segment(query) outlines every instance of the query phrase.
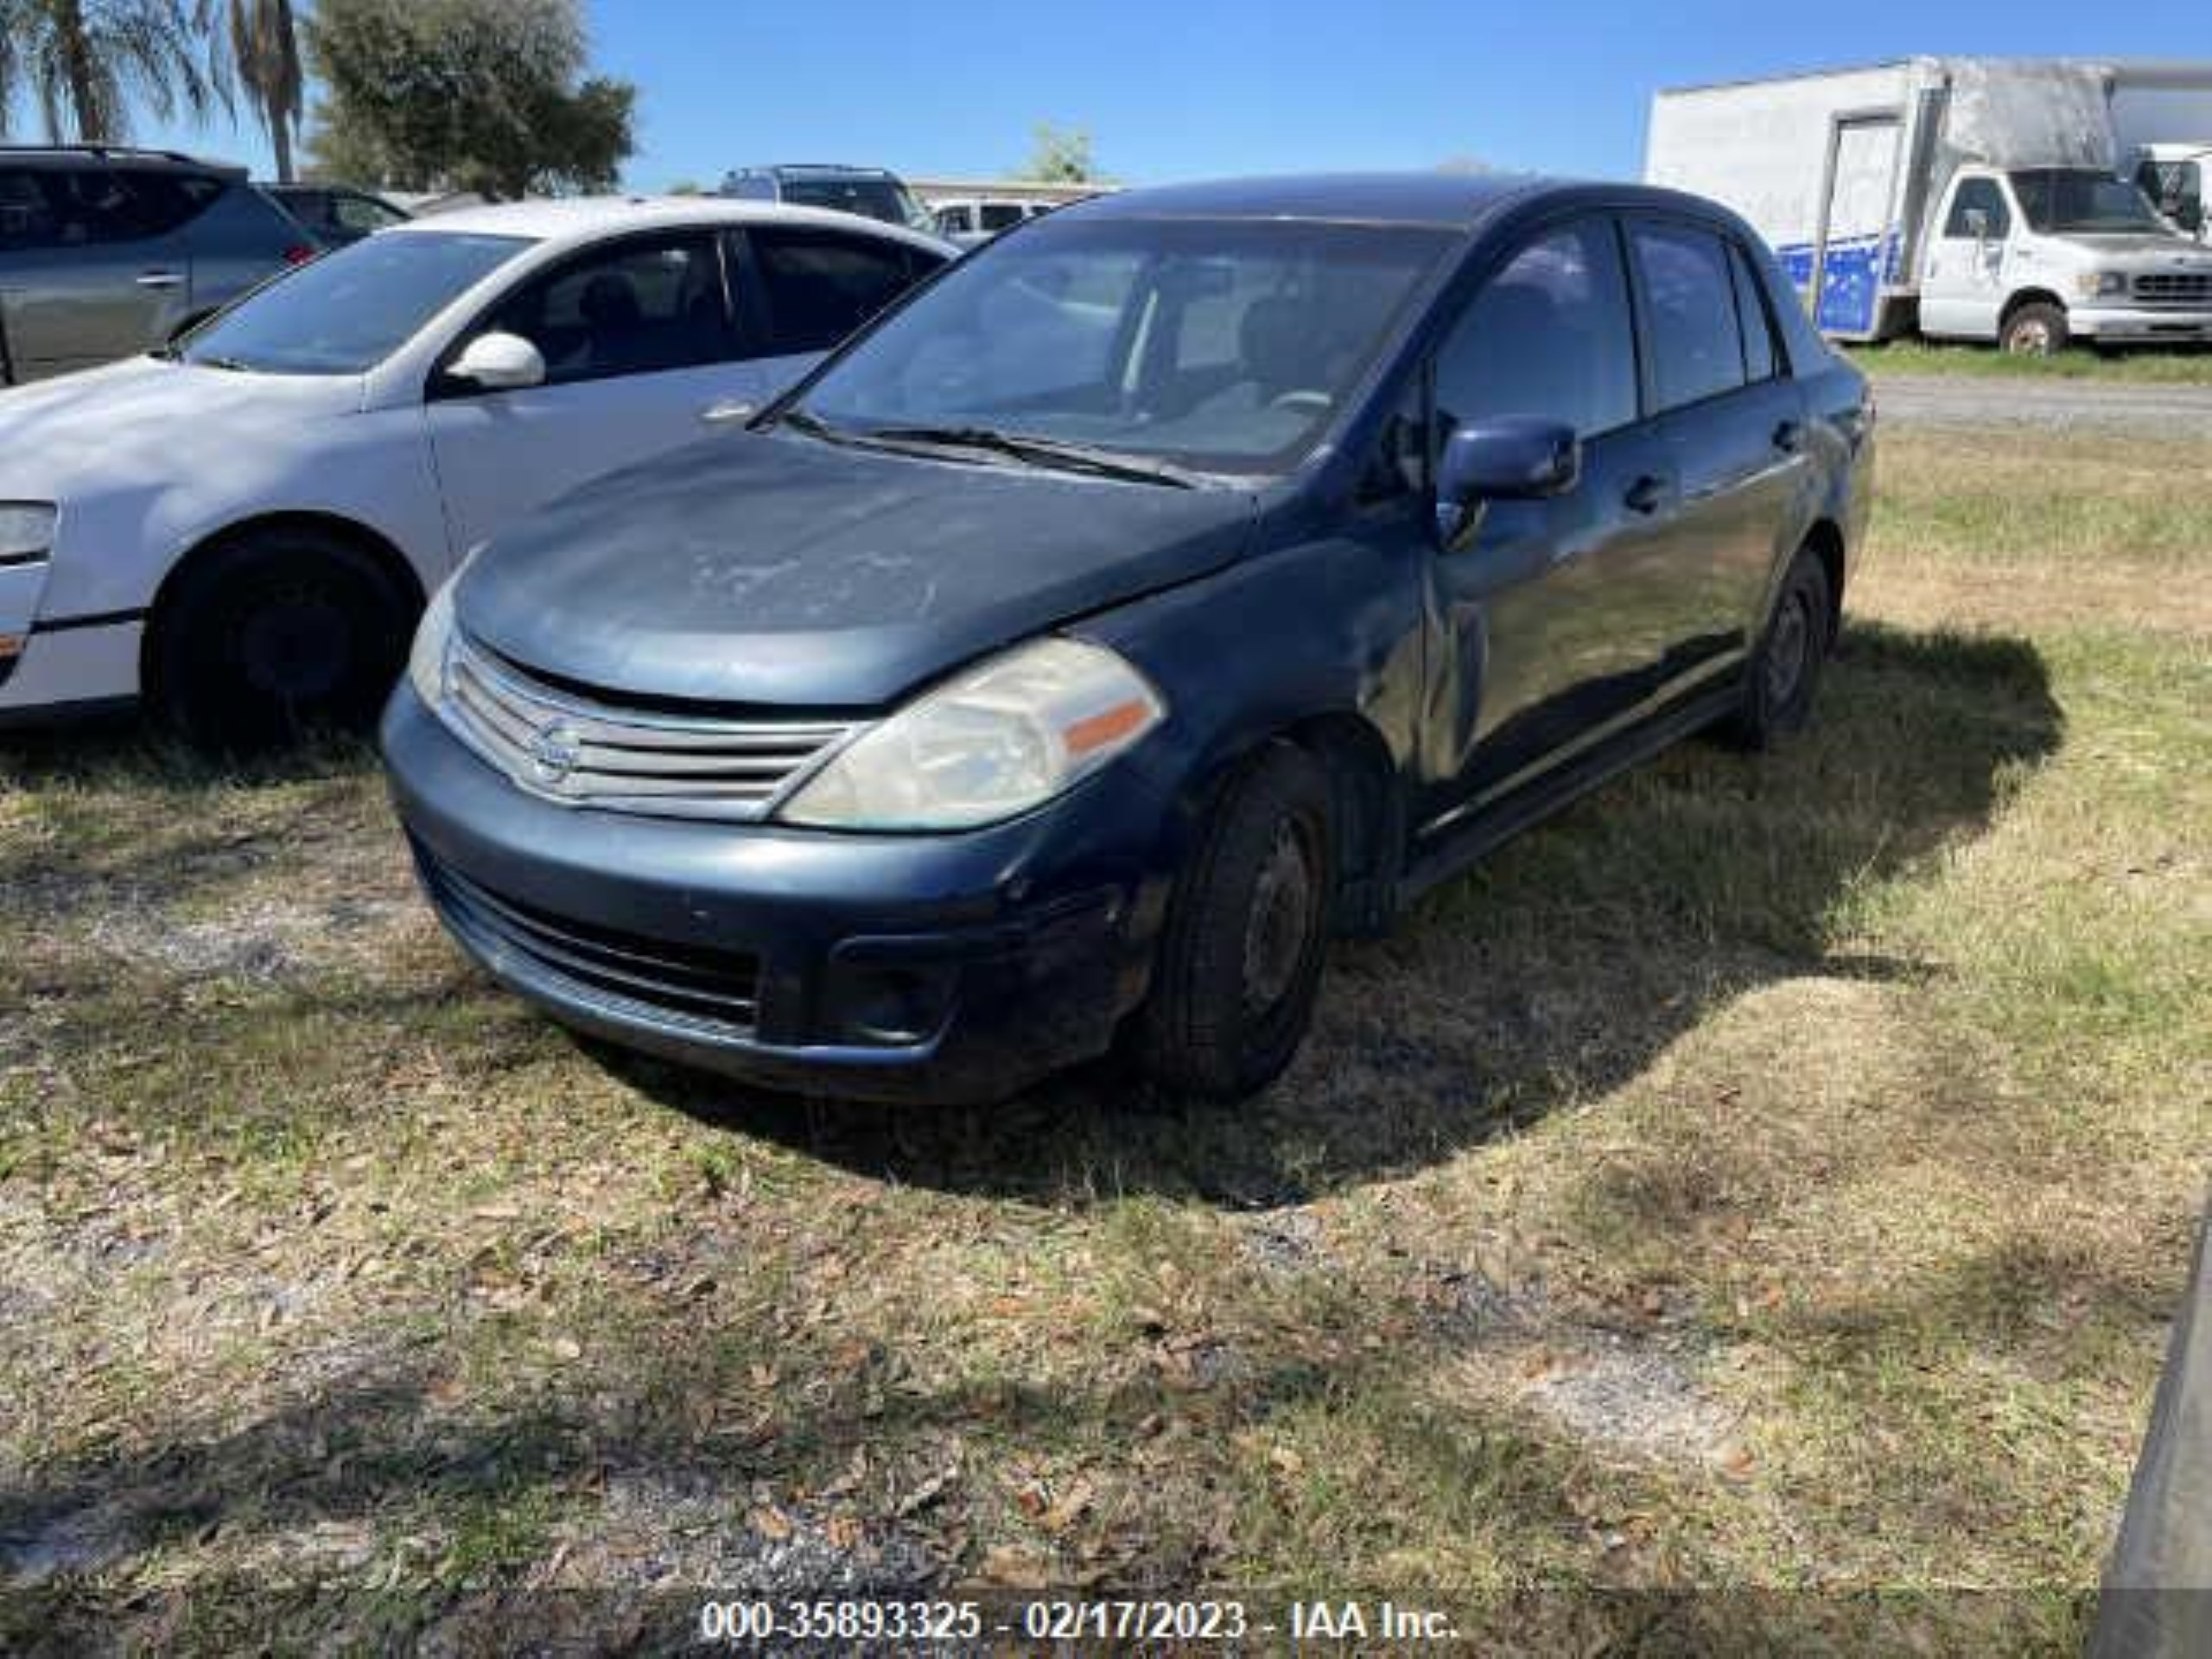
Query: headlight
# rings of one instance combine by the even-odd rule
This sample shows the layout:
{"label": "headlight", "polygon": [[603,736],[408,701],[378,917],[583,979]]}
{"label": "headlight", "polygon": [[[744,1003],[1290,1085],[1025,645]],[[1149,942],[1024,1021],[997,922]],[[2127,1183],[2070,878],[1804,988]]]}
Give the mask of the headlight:
{"label": "headlight", "polygon": [[2124,294],[2127,291],[2128,279],[2126,273],[2116,271],[2086,271],[2076,273],[2075,284],[2078,294],[2084,297],[2103,297]]}
{"label": "headlight", "polygon": [[855,830],[948,830],[971,827],[1010,817],[1053,798],[1134,745],[1164,717],[1165,706],[1149,684],[1122,658],[1104,647],[1052,637],[998,656],[925,696],[854,741],[801,789],[778,815],[787,823]]}
{"label": "headlight", "polygon": [[414,636],[408,671],[412,688],[428,708],[437,709],[444,701],[447,665],[454,626],[454,591],[461,573],[457,571],[441,585],[427,605]]}
{"label": "headlight", "polygon": [[20,558],[44,554],[51,550],[57,512],[54,505],[42,503],[0,503],[0,559]]}

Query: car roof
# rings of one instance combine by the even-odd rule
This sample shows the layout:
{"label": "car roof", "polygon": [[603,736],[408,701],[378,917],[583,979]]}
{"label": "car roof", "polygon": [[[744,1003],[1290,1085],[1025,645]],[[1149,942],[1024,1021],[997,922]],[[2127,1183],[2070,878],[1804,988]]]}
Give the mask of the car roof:
{"label": "car roof", "polygon": [[942,252],[946,246],[936,238],[898,226],[834,211],[780,203],[710,196],[588,197],[537,200],[454,208],[388,227],[378,234],[462,233],[515,236],[540,240],[588,240],[629,230],[697,225],[785,224],[867,232]]}
{"label": "car roof", "polygon": [[91,163],[162,170],[188,171],[244,180],[247,169],[232,164],[201,159],[175,150],[143,149],[125,145],[0,144],[0,164],[42,168]]}
{"label": "car roof", "polygon": [[885,168],[838,163],[803,162],[764,164],[739,167],[730,170],[732,176],[766,176],[797,179],[820,178],[865,178],[877,180],[893,180],[898,176]]}

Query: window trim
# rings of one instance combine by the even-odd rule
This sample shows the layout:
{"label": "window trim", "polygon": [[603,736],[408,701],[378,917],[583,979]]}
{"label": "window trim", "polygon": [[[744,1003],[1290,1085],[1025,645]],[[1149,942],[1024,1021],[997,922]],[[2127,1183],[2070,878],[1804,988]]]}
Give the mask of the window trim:
{"label": "window trim", "polygon": [[[1775,315],[1773,297],[1761,276],[1754,255],[1738,237],[1724,235],[1723,239],[1730,251],[1732,273],[1738,271],[1750,286],[1769,342],[1770,369],[1768,374],[1757,379],[1751,378],[1749,360],[1745,360],[1745,390],[1767,385],[1773,381],[1795,378],[1794,366],[1789,356],[1778,317]],[[1744,331],[1740,295],[1737,296],[1739,342]]]}
{"label": "window trim", "polygon": [[562,277],[586,262],[636,246],[646,246],[678,238],[704,238],[715,251],[726,343],[734,348],[740,340],[740,329],[733,310],[727,256],[717,226],[708,224],[641,229],[601,239],[554,257],[522,274],[478,309],[437,353],[426,374],[423,397],[426,404],[514,395],[517,391],[543,391],[613,380],[645,378],[669,373],[686,372],[743,359],[728,353],[701,362],[639,372],[596,374],[556,381],[550,378],[537,386],[520,389],[486,387],[450,377],[447,372],[497,313],[530,287]]}

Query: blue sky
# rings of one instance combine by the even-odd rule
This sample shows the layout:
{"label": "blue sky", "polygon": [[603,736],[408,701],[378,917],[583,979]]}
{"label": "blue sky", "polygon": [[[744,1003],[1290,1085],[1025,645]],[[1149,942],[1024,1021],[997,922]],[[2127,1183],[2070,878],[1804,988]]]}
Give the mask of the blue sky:
{"label": "blue sky", "polygon": [[[1112,0],[1092,5],[969,0],[849,0],[826,5],[741,3],[741,0],[588,0],[597,65],[639,86],[639,148],[627,171],[632,188],[657,190],[680,178],[709,181],[746,161],[831,160],[884,164],[912,175],[991,175],[1020,163],[1038,120],[1090,130],[1100,167],[1128,183],[1294,168],[1425,168],[1465,155],[1507,168],[1630,176],[1640,170],[1645,108],[1657,86],[1927,53],[2183,56],[2212,53],[2202,0],[2143,0],[2114,11],[2050,0],[1859,0],[1838,7],[1688,0],[1643,5],[1553,0],[1513,6],[1446,1]],[[200,131],[139,126],[138,137],[268,165],[266,144],[245,125]]]}

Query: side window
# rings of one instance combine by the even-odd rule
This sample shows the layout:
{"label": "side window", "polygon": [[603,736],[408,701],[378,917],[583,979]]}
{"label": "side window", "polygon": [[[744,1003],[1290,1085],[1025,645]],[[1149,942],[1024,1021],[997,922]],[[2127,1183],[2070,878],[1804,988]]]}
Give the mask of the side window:
{"label": "side window", "polygon": [[982,226],[985,231],[1001,232],[1020,223],[1023,216],[1020,205],[1012,203],[985,203],[981,209]]}
{"label": "side window", "polygon": [[732,353],[717,251],[710,236],[693,234],[621,244],[583,256],[529,284],[502,304],[486,327],[521,335],[537,346],[547,363],[547,383],[555,385],[680,369],[723,359]]}
{"label": "side window", "polygon": [[1744,344],[1739,331],[1727,248],[1715,233],[1688,226],[1639,220],[1631,226],[1630,237],[1648,307],[1647,334],[1659,410],[1679,408],[1743,386],[1745,378]]}
{"label": "side window", "polygon": [[159,237],[174,233],[200,216],[222,195],[226,187],[220,179],[181,173],[148,171],[123,174],[120,181],[130,197],[133,236]]}
{"label": "side window", "polygon": [[769,354],[778,356],[827,350],[896,299],[934,264],[914,256],[901,244],[833,232],[756,226],[747,232],[771,331]]}
{"label": "side window", "polygon": [[331,219],[346,230],[366,233],[404,220],[405,216],[383,203],[370,197],[341,192],[332,198],[328,215]]}
{"label": "side window", "polygon": [[1616,239],[1607,221],[1591,219],[1548,233],[1520,251],[1478,292],[1439,354],[1434,372],[1439,444],[1457,425],[1498,415],[1533,415],[1560,420],[1587,437],[1627,424],[1637,418],[1636,363],[1625,282]]}
{"label": "side window", "polygon": [[68,248],[130,240],[148,233],[142,226],[142,207],[119,173],[105,167],[41,169],[29,175],[34,186],[44,192],[51,224],[50,245]]}
{"label": "side window", "polygon": [[0,170],[0,251],[21,251],[53,247],[60,244],[55,218],[39,174],[27,169]]}
{"label": "side window", "polygon": [[1967,219],[1970,213],[1977,210],[1986,215],[1986,235],[1994,241],[2009,236],[2011,214],[2003,192],[1994,179],[1974,178],[1961,181],[1955,194],[1943,232],[1945,238],[1974,239],[1975,233]]}
{"label": "side window", "polygon": [[1729,251],[1745,378],[1754,385],[1773,378],[1777,371],[1777,354],[1769,309],[1762,298],[1761,284],[1741,247],[1731,242]]}

